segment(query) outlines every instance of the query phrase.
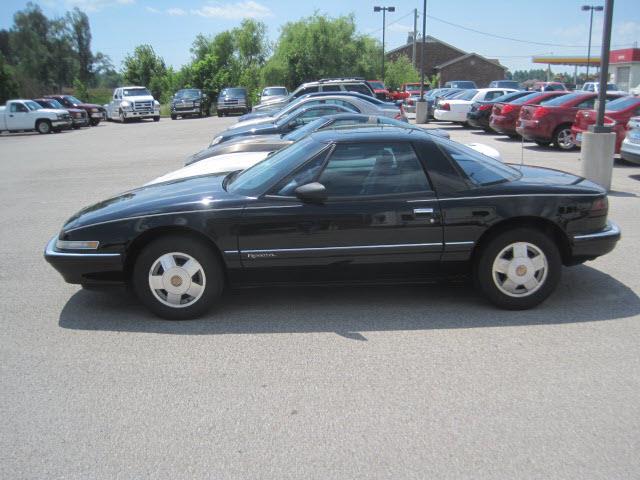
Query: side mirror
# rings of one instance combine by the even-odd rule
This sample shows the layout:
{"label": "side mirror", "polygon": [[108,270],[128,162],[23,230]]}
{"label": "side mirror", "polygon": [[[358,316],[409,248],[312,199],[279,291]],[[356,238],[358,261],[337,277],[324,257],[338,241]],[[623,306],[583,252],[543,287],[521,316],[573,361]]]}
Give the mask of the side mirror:
{"label": "side mirror", "polygon": [[304,202],[313,203],[323,203],[327,199],[327,195],[325,187],[321,183],[313,182],[300,186],[295,189],[295,193],[298,198]]}

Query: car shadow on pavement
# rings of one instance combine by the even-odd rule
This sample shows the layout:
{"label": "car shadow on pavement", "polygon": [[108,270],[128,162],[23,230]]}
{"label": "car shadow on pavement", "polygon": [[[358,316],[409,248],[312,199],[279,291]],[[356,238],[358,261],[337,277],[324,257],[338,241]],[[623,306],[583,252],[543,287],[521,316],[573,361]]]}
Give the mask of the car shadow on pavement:
{"label": "car shadow on pavement", "polygon": [[131,294],[119,289],[115,291],[79,291],[68,300],[59,317],[59,326],[66,329],[102,331],[136,332],[188,335],[300,333],[332,332],[349,339],[364,341],[366,331],[424,330],[559,324],[612,320],[640,314],[640,298],[626,285],[599,270],[583,265],[564,270],[562,282],[552,297],[535,309],[524,311],[507,311],[498,309],[489,304],[467,284],[393,286],[272,288],[237,290],[227,293],[217,308],[202,319],[180,322],[159,320],[143,308]]}

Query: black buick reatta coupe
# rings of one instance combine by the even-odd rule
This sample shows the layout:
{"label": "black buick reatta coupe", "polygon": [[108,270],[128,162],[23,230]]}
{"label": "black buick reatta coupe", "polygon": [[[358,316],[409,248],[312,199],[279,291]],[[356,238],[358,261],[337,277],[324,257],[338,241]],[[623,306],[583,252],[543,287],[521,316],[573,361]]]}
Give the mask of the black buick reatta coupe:
{"label": "black buick reatta coupe", "polygon": [[621,236],[618,227],[607,219],[608,203],[605,189],[589,181],[568,173],[539,167],[506,165],[455,142],[414,130],[392,127],[318,131],[290,145],[245,171],[192,177],[141,187],[86,208],[72,217],[46,247],[45,257],[68,282],[90,287],[129,283],[143,303],[156,314],[167,319],[189,319],[203,314],[217,302],[225,286],[253,286],[261,284],[318,284],[366,282],[414,282],[467,272],[487,298],[502,309],[527,309],[539,304],[553,292],[560,279],[562,265],[574,265],[610,252]]}

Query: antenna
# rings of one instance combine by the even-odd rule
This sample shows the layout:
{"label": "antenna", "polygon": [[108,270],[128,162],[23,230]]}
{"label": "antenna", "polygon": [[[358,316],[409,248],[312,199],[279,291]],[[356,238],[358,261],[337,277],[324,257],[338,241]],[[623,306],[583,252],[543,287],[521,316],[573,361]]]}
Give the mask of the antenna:
{"label": "antenna", "polygon": [[525,137],[521,136],[521,161],[520,165],[521,169],[524,164],[524,138]]}

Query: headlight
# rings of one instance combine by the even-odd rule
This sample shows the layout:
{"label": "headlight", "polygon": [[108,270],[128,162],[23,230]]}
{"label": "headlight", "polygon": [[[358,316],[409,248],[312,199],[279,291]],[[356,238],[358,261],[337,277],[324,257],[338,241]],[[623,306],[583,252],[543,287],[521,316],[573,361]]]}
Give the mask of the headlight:
{"label": "headlight", "polygon": [[195,101],[193,102],[194,106],[200,106],[200,101],[198,100],[199,101]]}
{"label": "headlight", "polygon": [[217,145],[217,144],[221,142],[222,138],[221,136],[218,136],[214,138],[210,145],[211,146]]}
{"label": "headlight", "polygon": [[124,108],[129,108],[131,105],[131,103],[127,101],[122,101],[120,104],[121,107]]}
{"label": "headlight", "polygon": [[57,119],[63,119],[65,118],[65,114],[57,114]]}
{"label": "headlight", "polygon": [[98,108],[93,108],[92,107],[91,112],[94,112],[95,113],[99,111]]}
{"label": "headlight", "polygon": [[99,241],[70,241],[56,240],[56,249],[61,250],[93,250],[97,249],[99,245]]}
{"label": "headlight", "polygon": [[160,103],[156,100],[154,100],[154,106],[159,107],[160,107]]}

